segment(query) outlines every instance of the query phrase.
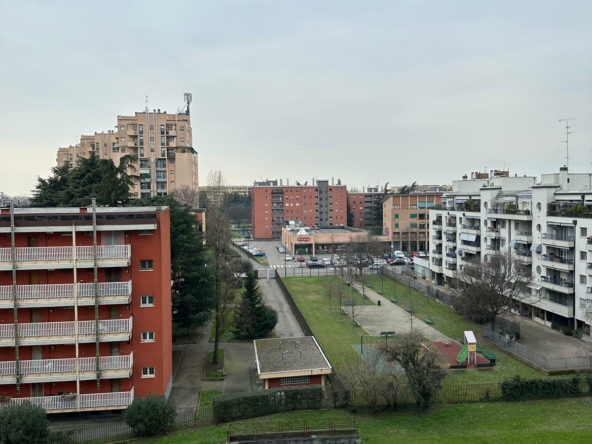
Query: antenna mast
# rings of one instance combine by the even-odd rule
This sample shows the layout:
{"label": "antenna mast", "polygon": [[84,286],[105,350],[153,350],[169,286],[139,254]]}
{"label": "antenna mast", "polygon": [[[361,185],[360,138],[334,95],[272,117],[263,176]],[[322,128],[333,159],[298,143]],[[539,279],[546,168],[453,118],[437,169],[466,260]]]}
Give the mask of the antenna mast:
{"label": "antenna mast", "polygon": [[145,98],[145,111],[147,114],[149,109],[148,106],[148,95],[146,95]]}
{"label": "antenna mast", "polygon": [[186,104],[186,114],[189,115],[190,115],[190,105],[192,102],[192,93],[184,93],[184,101]]}
{"label": "antenna mast", "polygon": [[570,119],[571,120],[575,120],[577,118],[566,118],[562,119],[559,119],[559,122],[565,122],[566,134],[566,140],[565,140],[561,142],[566,144],[566,166],[569,171],[569,135],[575,133],[569,131],[571,127],[569,124]]}

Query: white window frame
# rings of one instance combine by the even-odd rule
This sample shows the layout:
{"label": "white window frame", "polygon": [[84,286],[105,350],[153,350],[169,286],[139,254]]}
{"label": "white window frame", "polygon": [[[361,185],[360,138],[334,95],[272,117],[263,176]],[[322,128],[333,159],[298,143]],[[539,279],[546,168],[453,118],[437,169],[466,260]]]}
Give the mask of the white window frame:
{"label": "white window frame", "polygon": [[141,307],[153,307],[154,305],[154,296],[152,295],[142,295],[141,298]]}
{"label": "white window frame", "polygon": [[142,378],[155,378],[155,367],[142,367]]}
{"label": "white window frame", "polygon": [[[154,266],[153,259],[143,259],[145,260],[140,260],[140,271],[152,271],[154,270]],[[143,261],[144,262],[148,263],[146,264],[147,266],[149,261],[150,263],[150,267],[148,268],[144,268],[142,265]]]}
{"label": "white window frame", "polygon": [[144,343],[148,343],[155,342],[155,333],[152,331],[141,332],[141,342]]}

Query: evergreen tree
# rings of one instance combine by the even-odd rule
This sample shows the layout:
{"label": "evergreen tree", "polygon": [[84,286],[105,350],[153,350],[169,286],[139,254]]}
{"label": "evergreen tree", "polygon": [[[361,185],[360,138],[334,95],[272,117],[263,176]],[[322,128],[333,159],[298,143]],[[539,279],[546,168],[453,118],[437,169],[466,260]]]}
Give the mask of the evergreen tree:
{"label": "evergreen tree", "polygon": [[49,435],[49,422],[46,417],[46,412],[42,407],[26,402],[22,404],[10,404],[0,410],[0,442],[4,444],[42,444],[47,442]]}
{"label": "evergreen tree", "polygon": [[242,299],[240,304],[235,311],[233,334],[240,339],[254,339],[266,337],[271,333],[278,321],[278,317],[277,312],[263,303],[262,296],[258,286],[256,278],[250,272],[247,277],[242,295]]}
{"label": "evergreen tree", "polygon": [[347,226],[349,227],[353,227],[355,222],[355,216],[352,209],[349,196],[349,192],[348,194],[347,201],[347,205],[346,209],[347,213]]}

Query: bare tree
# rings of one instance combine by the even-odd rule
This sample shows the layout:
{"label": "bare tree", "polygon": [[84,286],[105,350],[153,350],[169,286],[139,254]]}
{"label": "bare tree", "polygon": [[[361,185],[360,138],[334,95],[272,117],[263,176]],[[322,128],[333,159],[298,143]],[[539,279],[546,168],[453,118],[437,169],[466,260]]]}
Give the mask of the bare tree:
{"label": "bare tree", "polygon": [[199,206],[199,196],[198,191],[186,185],[183,185],[173,191],[171,194],[174,198],[182,204],[185,204],[195,208]]}
{"label": "bare tree", "polygon": [[335,277],[331,276],[327,276],[323,281],[324,292],[329,302],[329,309],[332,310],[332,301],[337,293],[337,289],[340,285],[342,288],[343,283],[338,281]]}
{"label": "bare tree", "polygon": [[344,311],[351,317],[352,321],[352,332],[355,331],[356,321],[356,316],[362,312],[366,308],[362,305],[358,305],[360,304],[359,298],[359,294],[354,288],[353,282],[355,278],[356,274],[356,270],[351,266],[349,269],[350,277],[351,299],[345,301],[345,306]]}
{"label": "bare tree", "polygon": [[348,389],[363,392],[369,409],[372,410],[377,410],[382,406],[395,406],[400,383],[397,373],[393,371],[393,367],[387,367],[391,363],[387,361],[383,350],[379,349],[372,349],[364,352],[364,360],[357,357],[349,360],[343,371],[340,371],[340,376]]}
{"label": "bare tree", "polygon": [[527,293],[527,286],[532,282],[532,277],[521,270],[514,261],[511,251],[489,255],[485,261],[464,265],[457,275],[458,285],[456,290],[457,296],[454,302],[454,306],[457,311],[467,318],[481,324],[490,323],[491,329],[494,330],[496,319],[511,310],[517,302],[527,300],[532,303],[532,299],[537,297]]}
{"label": "bare tree", "polygon": [[238,205],[234,205],[230,206],[228,210],[229,214],[229,217],[240,229],[244,222],[250,221],[251,217],[250,209],[245,205],[240,204]]}
{"label": "bare tree", "polygon": [[397,336],[397,340],[392,342],[383,348],[388,355],[394,360],[399,362],[405,371],[405,375],[408,387],[413,397],[415,405],[418,409],[427,409],[432,401],[434,395],[441,389],[442,381],[446,377],[446,372],[443,367],[443,359],[435,347],[428,345],[426,340],[419,334],[415,332]]}
{"label": "bare tree", "polygon": [[232,263],[230,249],[230,233],[228,219],[225,179],[220,171],[212,171],[208,174],[207,181],[210,191],[221,197],[208,202],[208,210],[206,214],[207,227],[206,236],[207,245],[212,250],[215,270],[215,283],[216,305],[214,318],[216,322],[214,342],[213,363],[217,363],[220,338],[224,332],[223,325],[227,321],[229,305],[228,289],[231,285],[228,281],[235,278],[228,265]]}

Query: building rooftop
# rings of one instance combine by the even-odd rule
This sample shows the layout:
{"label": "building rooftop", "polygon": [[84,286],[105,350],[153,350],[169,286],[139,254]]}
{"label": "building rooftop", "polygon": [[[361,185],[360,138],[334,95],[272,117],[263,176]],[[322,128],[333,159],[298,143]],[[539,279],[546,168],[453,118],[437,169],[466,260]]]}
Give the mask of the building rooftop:
{"label": "building rooftop", "polygon": [[254,344],[257,364],[259,374],[290,372],[296,371],[327,370],[332,370],[331,366],[314,337],[304,337],[254,340]]}

